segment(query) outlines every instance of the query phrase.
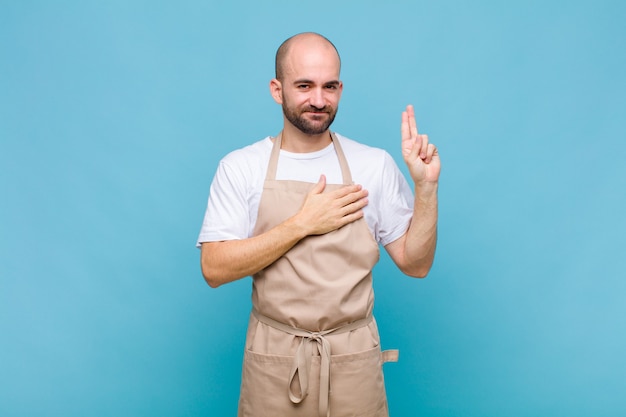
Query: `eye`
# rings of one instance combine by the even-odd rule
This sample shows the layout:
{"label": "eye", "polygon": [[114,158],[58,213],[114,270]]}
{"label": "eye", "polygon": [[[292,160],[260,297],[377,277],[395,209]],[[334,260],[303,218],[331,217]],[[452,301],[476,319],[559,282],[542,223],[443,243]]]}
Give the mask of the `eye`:
{"label": "eye", "polygon": [[309,85],[305,84],[301,84],[297,85],[297,88],[300,89],[308,89],[309,87]]}

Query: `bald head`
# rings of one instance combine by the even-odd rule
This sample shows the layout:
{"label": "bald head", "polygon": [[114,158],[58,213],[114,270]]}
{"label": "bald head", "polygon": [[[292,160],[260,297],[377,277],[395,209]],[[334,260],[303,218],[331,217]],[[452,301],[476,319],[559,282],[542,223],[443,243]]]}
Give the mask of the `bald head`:
{"label": "bald head", "polygon": [[335,55],[339,68],[340,66],[340,59],[338,51],[332,42],[325,37],[319,34],[311,32],[306,32],[295,35],[289,38],[281,44],[276,53],[275,68],[275,77],[280,81],[284,80],[285,73],[288,69],[289,65],[288,63],[293,51],[298,51],[312,49],[335,51],[332,55]]}

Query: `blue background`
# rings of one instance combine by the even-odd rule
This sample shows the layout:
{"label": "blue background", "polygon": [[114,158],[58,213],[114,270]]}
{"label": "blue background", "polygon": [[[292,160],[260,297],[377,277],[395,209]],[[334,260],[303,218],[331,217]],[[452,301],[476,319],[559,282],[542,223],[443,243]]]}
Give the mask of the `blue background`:
{"label": "blue background", "polygon": [[439,147],[444,163],[440,191],[440,238],[435,266],[427,280],[403,278],[385,255],[376,269],[377,316],[385,348],[400,348],[401,362],[384,366],[392,416],[626,416],[626,237],[626,133],[626,3],[619,1],[338,1],[296,2],[14,1],[0,1],[0,416],[235,416],[250,289],[250,278],[213,290],[202,281],[195,241],[203,217],[209,185],[219,159],[227,152],[280,130],[281,112],[268,93],[276,47],[288,36],[304,31],[318,31],[332,39],[342,54],[344,94],[334,130],[390,152],[399,163],[399,114],[407,103],[415,103],[419,126]]}

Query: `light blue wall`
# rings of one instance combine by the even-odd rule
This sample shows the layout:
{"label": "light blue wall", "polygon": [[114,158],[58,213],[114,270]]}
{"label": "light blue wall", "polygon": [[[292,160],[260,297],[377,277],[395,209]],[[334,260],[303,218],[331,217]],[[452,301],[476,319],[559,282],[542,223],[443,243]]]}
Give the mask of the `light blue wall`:
{"label": "light blue wall", "polygon": [[385,366],[392,416],[626,416],[626,255],[626,151],[624,123],[626,118],[626,3],[618,1],[442,1],[297,1],[270,2],[0,1],[0,416],[227,416],[235,414],[244,334],[249,306],[249,278],[212,291],[202,280],[195,243],[216,163],[225,153],[280,130],[281,113],[268,94],[275,49],[288,36],[308,29],[326,34],[342,52],[345,91],[335,130],[388,151],[399,161],[399,113],[408,102],[415,103],[419,126],[439,146],[442,157],[440,240],[435,267],[427,280],[405,279],[384,256],[376,270],[377,316],[385,346],[401,349],[401,362]]}

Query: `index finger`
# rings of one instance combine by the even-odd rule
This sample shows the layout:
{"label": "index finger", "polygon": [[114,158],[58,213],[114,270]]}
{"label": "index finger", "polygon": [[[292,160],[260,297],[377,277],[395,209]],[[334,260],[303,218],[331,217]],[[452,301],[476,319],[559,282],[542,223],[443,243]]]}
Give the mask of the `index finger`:
{"label": "index finger", "polygon": [[411,137],[409,123],[408,119],[409,119],[407,111],[406,110],[402,112],[401,133],[401,137],[403,141],[405,140],[409,140]]}
{"label": "index finger", "polygon": [[409,131],[411,136],[413,137],[417,137],[418,133],[415,117],[413,105],[408,105],[407,108],[407,113],[409,125]]}

